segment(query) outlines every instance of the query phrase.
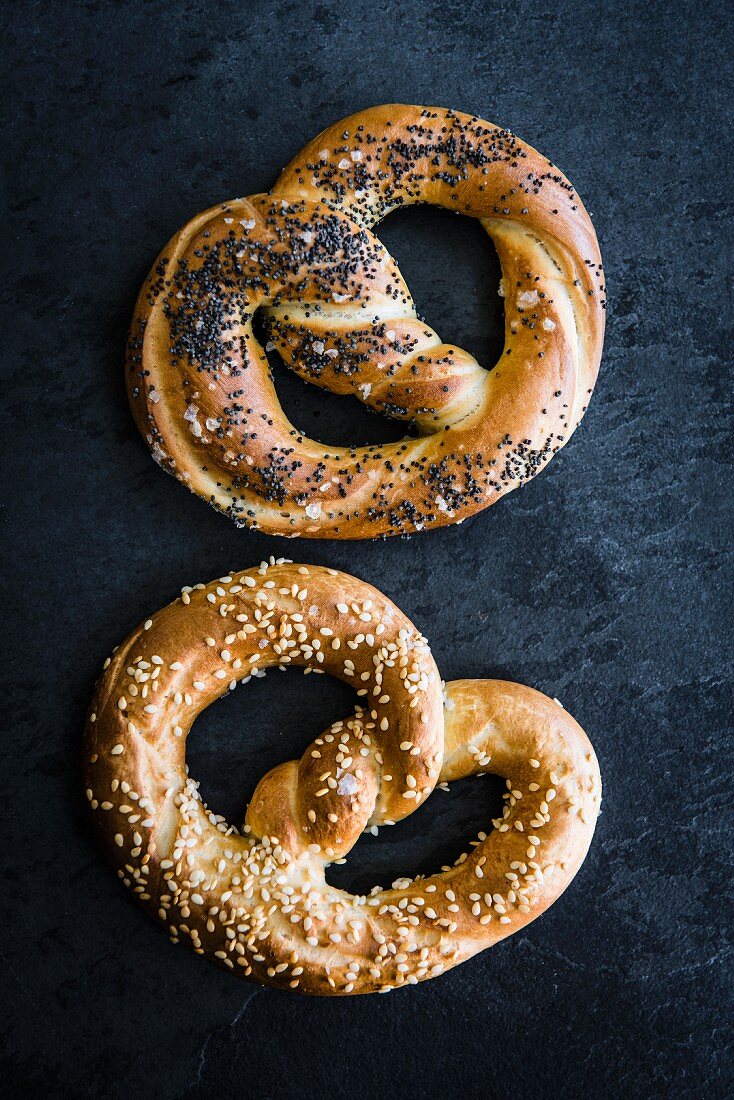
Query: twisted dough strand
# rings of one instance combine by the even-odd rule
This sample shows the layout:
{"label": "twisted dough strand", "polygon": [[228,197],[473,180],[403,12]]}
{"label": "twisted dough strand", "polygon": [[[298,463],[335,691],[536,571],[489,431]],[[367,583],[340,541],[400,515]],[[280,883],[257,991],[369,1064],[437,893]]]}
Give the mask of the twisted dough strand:
{"label": "twisted dough strand", "polygon": [[[424,638],[387,598],[363,582],[334,571],[279,562],[183,591],[181,598],[142,624],[108,661],[95,693],[85,735],[86,792],[102,841],[122,880],[172,936],[236,973],[266,984],[308,992],[345,994],[387,990],[434,976],[527,925],[557,899],[576,873],[590,844],[600,800],[599,767],[584,732],[558,704],[527,688],[499,681],[456,681],[447,685],[443,706],[437,671]],[[198,713],[257,668],[291,663],[329,672],[357,686],[360,704],[354,716],[334,725],[310,745],[301,759],[277,767],[261,780],[251,800],[242,834],[206,808],[185,766],[185,739]],[[344,857],[367,824],[397,822],[418,807],[436,784],[489,769],[507,777],[505,811],[447,873],[394,882],[393,888],[358,897],[330,886],[325,877],[329,862]]]}
{"label": "twisted dough strand", "polygon": [[[239,523],[293,536],[355,538],[410,532],[465,519],[535,475],[567,441],[585,411],[598,371],[604,327],[603,275],[593,226],[569,182],[535,151],[508,132],[458,112],[395,105],[367,110],[326,130],[285,169],[271,195],[226,203],[192,220],[163,251],[140,295],[128,345],[128,388],[135,417],[158,463]],[[417,318],[411,296],[393,260],[370,230],[393,208],[418,201],[438,204],[478,218],[495,243],[502,264],[506,345],[499,364],[488,373],[467,353],[445,342]],[[253,336],[252,319],[259,308],[263,311],[272,344],[295,371],[318,386],[353,395],[376,410],[412,422],[422,435],[391,444],[356,448],[326,447],[305,436],[282,414],[264,352]]]}

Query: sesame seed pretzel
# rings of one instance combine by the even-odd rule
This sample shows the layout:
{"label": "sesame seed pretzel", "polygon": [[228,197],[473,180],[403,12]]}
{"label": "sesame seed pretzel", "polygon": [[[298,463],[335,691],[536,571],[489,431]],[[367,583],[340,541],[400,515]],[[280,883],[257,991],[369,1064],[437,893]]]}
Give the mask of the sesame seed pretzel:
{"label": "sesame seed pretzel", "polygon": [[[435,976],[527,925],[556,900],[580,867],[591,842],[602,789],[597,762],[586,735],[561,706],[531,689],[500,681],[464,680],[447,684],[444,691],[426,640],[389,599],[367,584],[336,570],[272,562],[182,591],[181,597],[142,624],[107,660],[86,725],[84,763],[88,798],[102,841],[121,878],[172,936],[239,975],[265,984],[317,994],[345,994],[384,991]],[[195,717],[213,701],[267,666],[293,664],[334,675],[356,687],[360,703],[352,717],[336,723],[309,746],[301,759],[277,766],[257,784],[241,833],[205,806],[185,764],[185,741]],[[324,874],[330,862],[342,859],[368,825],[394,824],[420,806],[436,784],[491,769],[508,778],[503,814],[448,871],[355,896],[328,885]]]}
{"label": "sesame seed pretzel", "polygon": [[[330,127],[310,143],[283,172],[271,194],[225,203],[194,218],[177,234],[158,259],[139,296],[128,343],[126,381],[135,418],[159,464],[239,524],[290,536],[360,538],[405,533],[461,521],[533,477],[568,440],[584,413],[597,376],[604,331],[603,273],[594,228],[571,184],[549,161],[509,132],[471,116],[444,109],[391,105],[368,109]],[[464,350],[447,344],[419,318],[397,265],[371,231],[392,209],[417,202],[438,205],[478,219],[497,247],[502,267],[506,342],[500,362],[489,372]],[[299,376],[336,393],[349,394],[386,415],[411,421],[419,434],[394,443],[363,447],[328,447],[308,438],[288,421],[275,394],[265,352],[253,335],[252,319],[261,307],[272,345]]]}

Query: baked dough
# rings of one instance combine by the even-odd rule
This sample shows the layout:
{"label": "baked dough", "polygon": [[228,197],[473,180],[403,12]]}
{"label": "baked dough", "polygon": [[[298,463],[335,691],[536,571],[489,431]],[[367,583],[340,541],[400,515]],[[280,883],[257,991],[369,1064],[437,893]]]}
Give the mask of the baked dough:
{"label": "baked dough", "polygon": [[[591,841],[602,790],[595,755],[582,729],[559,704],[526,687],[498,680],[459,680],[443,685],[425,638],[387,597],[363,582],[338,571],[280,561],[183,590],[181,597],[140,625],[109,659],[95,691],[85,733],[84,765],[88,798],[100,838],[120,878],[172,937],[239,975],[266,984],[320,995],[378,992],[434,977],[529,924],[558,898],[580,867]],[[301,759],[277,766],[258,783],[241,832],[206,807],[185,764],[185,744],[191,725],[204,708],[258,670],[291,664],[329,673],[356,687],[359,705],[353,715],[334,725],[307,747]],[[418,808],[437,784],[490,770],[507,779],[504,814],[472,842],[451,870],[427,877],[405,878],[363,897],[330,886],[325,877],[330,861],[343,859],[367,826],[395,824]]]}
{"label": "baked dough", "polygon": [[[237,523],[275,534],[322,538],[367,538],[412,532],[461,521],[532,478],[569,439],[587,407],[599,368],[604,328],[604,280],[594,228],[574,189],[557,168],[510,132],[466,114],[439,108],[392,105],[365,110],[326,129],[284,171],[271,193],[221,204],[193,218],[163,250],[140,293],[127,346],[127,385],[135,418],[158,464]],[[505,311],[505,349],[494,370],[485,370],[470,354],[442,339],[417,317],[413,300],[396,264],[371,230],[392,209],[417,202],[435,204],[478,219],[500,254]],[[333,392],[353,395],[375,410],[411,422],[418,434],[393,443],[361,447],[330,447],[306,437],[282,412],[264,350],[253,334],[253,317],[261,309],[272,345],[301,377]]]}

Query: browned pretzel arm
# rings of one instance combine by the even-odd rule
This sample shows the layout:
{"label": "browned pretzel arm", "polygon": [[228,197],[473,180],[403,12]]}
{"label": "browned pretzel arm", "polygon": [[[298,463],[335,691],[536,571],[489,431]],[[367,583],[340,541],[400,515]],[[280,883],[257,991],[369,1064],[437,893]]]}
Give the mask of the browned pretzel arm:
{"label": "browned pretzel arm", "polygon": [[[439,676],[425,639],[391,601],[369,585],[334,570],[278,562],[184,590],[180,598],[142,624],[110,658],[96,689],[84,737],[87,795],[100,835],[121,879],[172,936],[238,974],[263,983],[314,993],[348,994],[384,990],[435,976],[530,922],[558,897],[580,866],[591,840],[600,800],[599,767],[584,732],[558,704],[529,689],[499,681],[457,681],[446,685],[443,706]],[[275,767],[256,787],[242,833],[205,807],[185,765],[185,741],[195,717],[209,704],[260,669],[291,664],[331,673],[354,685],[360,702],[354,716],[334,724],[309,746],[301,759]],[[329,862],[345,856],[368,823],[392,824],[414,811],[438,782],[488,770],[500,772],[508,781],[505,811],[448,873],[399,882],[357,897],[329,886],[324,876]]]}
{"label": "browned pretzel arm", "polygon": [[[226,203],[192,219],[163,251],[140,294],[130,334],[127,365],[128,390],[136,420],[159,464],[240,524],[293,536],[355,538],[404,533],[461,521],[535,475],[568,440],[584,413],[597,376],[604,329],[604,277],[593,227],[572,186],[554,166],[512,134],[474,117],[442,109],[394,105],[369,109],[326,129],[285,168],[272,193]],[[415,202],[435,203],[479,219],[496,244],[502,267],[506,338],[500,362],[490,372],[420,321],[400,271],[371,229],[393,208]],[[334,392],[351,394],[384,414],[413,422],[420,435],[383,446],[329,448],[307,437],[285,418],[271,380],[265,352],[253,335],[253,316],[262,307],[271,344],[302,377]]]}

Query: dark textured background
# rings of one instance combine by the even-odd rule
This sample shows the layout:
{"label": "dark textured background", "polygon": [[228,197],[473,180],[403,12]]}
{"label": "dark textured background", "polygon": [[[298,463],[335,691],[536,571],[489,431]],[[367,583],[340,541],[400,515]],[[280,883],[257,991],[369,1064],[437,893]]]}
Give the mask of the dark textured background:
{"label": "dark textured background", "polygon": [[[2,1080],[6,1095],[224,1097],[720,1097],[733,1085],[727,1042],[728,729],[731,724],[731,430],[729,231],[731,89],[725,4],[478,3],[220,3],[4,3],[5,78],[3,151],[11,176],[2,286],[6,577],[3,589],[3,828],[0,921],[5,979]],[[99,856],[85,815],[78,766],[83,714],[100,661],[139,620],[192,584],[273,553],[344,568],[384,588],[428,635],[444,677],[504,675],[558,696],[588,730],[600,758],[606,797],[591,854],[568,894],[528,930],[436,981],[380,998],[315,1000],[255,990],[170,943],[127,897]],[[599,386],[579,431],[543,476],[465,525],[385,544],[287,543],[237,529],[156,469],[128,414],[121,375],[124,334],[139,284],[162,243],[194,213],[220,200],[265,189],[306,140],[344,113],[387,100],[452,105],[512,128],[566,170],[594,216],[607,272],[609,325]],[[191,743],[191,764],[214,808],[238,815],[264,769],[293,755],[353,701],[341,685],[293,672],[252,684],[205,714]],[[416,208],[389,218],[380,234],[399,260],[420,309],[441,334],[490,362],[502,342],[497,259],[475,223]],[[493,813],[498,786],[486,778],[437,793],[413,819],[378,839],[364,838],[335,881],[357,886],[439,866]],[[328,441],[395,438],[395,426],[283,375],[277,377],[286,407],[304,428]]]}

